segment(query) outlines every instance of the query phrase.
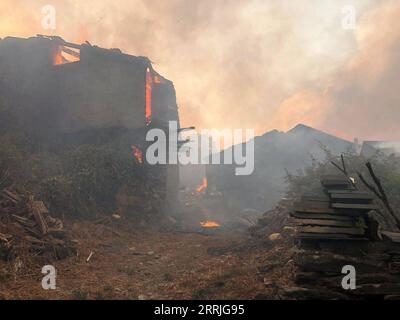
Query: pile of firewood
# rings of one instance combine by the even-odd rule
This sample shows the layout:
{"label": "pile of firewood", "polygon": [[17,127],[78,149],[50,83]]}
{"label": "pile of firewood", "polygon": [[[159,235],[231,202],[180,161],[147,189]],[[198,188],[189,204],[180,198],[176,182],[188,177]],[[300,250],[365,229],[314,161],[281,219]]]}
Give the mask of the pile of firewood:
{"label": "pile of firewood", "polygon": [[[292,259],[296,268],[294,282],[296,286],[285,288],[283,294],[287,298],[304,299],[400,299],[400,232],[385,231],[375,218],[379,210],[379,215],[386,219],[393,219],[400,228],[400,220],[388,201],[384,188],[375,173],[370,163],[366,164],[374,185],[358,173],[360,179],[371,192],[360,191],[355,182],[349,178],[342,156],[343,169],[333,163],[343,174],[343,176],[325,176],[321,178],[322,192],[320,196],[303,196],[300,201],[295,203],[291,213],[295,220],[297,231],[298,249]],[[343,288],[342,281],[346,273],[342,271],[345,266],[354,266],[356,283],[355,288]],[[381,201],[389,215],[383,215],[380,207],[376,205],[376,198]]]}
{"label": "pile of firewood", "polygon": [[[400,274],[397,263],[400,255],[400,245],[389,240],[378,242],[365,242],[361,243],[353,242],[342,243],[335,241],[319,243],[319,248],[303,248],[296,253],[293,259],[297,269],[295,280],[296,287],[286,288],[284,295],[291,298],[302,299],[383,299],[400,299]],[[346,273],[342,273],[342,268],[347,265],[354,266],[356,273],[356,288],[352,290],[345,290],[342,286],[342,281]]]}
{"label": "pile of firewood", "polygon": [[32,196],[26,196],[13,187],[6,170],[0,173],[0,259],[7,260],[12,260],[24,254],[46,256],[52,259],[62,259],[72,254],[74,249],[64,232],[62,220],[51,217],[42,201],[35,201]]}

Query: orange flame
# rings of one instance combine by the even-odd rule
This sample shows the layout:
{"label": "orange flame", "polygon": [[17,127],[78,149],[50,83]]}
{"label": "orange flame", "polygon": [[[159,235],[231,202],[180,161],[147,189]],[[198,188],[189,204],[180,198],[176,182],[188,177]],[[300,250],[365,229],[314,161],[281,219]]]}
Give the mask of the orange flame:
{"label": "orange flame", "polygon": [[197,187],[196,191],[199,193],[203,192],[207,189],[208,185],[208,181],[206,177],[204,177],[203,180],[202,184]]}
{"label": "orange flame", "polygon": [[133,152],[133,154],[138,163],[142,164],[143,162],[143,155],[142,151],[136,146],[134,145],[132,146]]}
{"label": "orange flame", "polygon": [[145,112],[146,120],[146,124],[150,124],[152,119],[152,84],[153,82],[152,75],[149,68],[147,68],[146,77],[146,108]]}
{"label": "orange flame", "polygon": [[58,47],[57,51],[56,51],[54,56],[53,59],[53,64],[56,65],[60,65],[64,64],[63,59],[61,47]]}
{"label": "orange flame", "polygon": [[154,83],[159,84],[164,84],[165,82],[159,75],[155,75],[154,78]]}
{"label": "orange flame", "polygon": [[[80,57],[79,56],[80,52],[64,46],[58,46],[56,51],[53,57],[53,65],[62,65],[80,61]],[[67,52],[63,51],[66,50]]]}
{"label": "orange flame", "polygon": [[200,225],[204,228],[218,228],[222,226],[218,223],[214,221],[202,221],[204,222],[200,222]]}

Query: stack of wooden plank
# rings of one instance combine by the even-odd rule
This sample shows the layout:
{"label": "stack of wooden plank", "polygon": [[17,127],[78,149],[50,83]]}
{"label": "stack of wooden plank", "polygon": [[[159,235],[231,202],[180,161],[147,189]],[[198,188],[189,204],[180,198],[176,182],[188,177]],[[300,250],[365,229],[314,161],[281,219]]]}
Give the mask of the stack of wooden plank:
{"label": "stack of wooden plank", "polygon": [[32,197],[27,197],[12,188],[8,187],[0,190],[0,258],[4,260],[10,260],[27,253],[33,255],[46,255],[50,258],[59,259],[64,258],[74,253],[74,247],[65,234],[62,221],[51,216],[42,201],[34,201]]}
{"label": "stack of wooden plank", "polygon": [[[377,242],[347,242],[345,246],[334,242],[327,242],[317,249],[310,248],[301,250],[293,257],[294,263],[297,268],[294,281],[296,286],[290,289],[288,293],[290,297],[300,299],[400,299],[400,270],[399,266],[400,256],[400,245],[389,241],[379,241]],[[350,290],[346,290],[342,285],[342,281],[345,274],[342,273],[342,268],[347,265],[353,266],[356,271],[356,287]]]}
{"label": "stack of wooden plank", "polygon": [[377,209],[372,195],[366,192],[358,191],[353,184],[347,177],[330,175],[321,177],[321,183],[323,187],[323,191],[322,195],[316,196],[303,196],[299,201],[295,203],[291,214],[298,226],[298,236],[302,239],[321,239],[362,240],[367,240],[369,233],[369,225],[368,212]]}
{"label": "stack of wooden plank", "polygon": [[[368,298],[387,299],[400,299],[400,233],[396,232],[378,231],[377,223],[369,212],[377,209],[373,196],[369,193],[358,190],[354,182],[343,176],[331,176],[321,177],[322,188],[319,195],[302,196],[294,205],[291,214],[297,224],[298,236],[301,240],[298,249],[292,258],[296,267],[295,278],[295,287],[291,287],[284,291],[284,295],[290,298],[301,299],[362,299]],[[356,271],[356,288],[352,290],[345,290],[342,285],[343,276],[342,268],[347,265],[353,266]]]}

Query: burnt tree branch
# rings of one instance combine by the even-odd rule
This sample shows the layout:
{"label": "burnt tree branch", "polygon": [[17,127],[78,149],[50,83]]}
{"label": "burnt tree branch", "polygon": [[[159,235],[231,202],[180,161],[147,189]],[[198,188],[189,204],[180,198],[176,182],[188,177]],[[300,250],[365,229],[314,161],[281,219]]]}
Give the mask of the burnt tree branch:
{"label": "burnt tree branch", "polygon": [[358,172],[358,175],[360,179],[368,189],[374,193],[382,202],[392,217],[395,221],[398,228],[400,229],[400,220],[397,216],[390,204],[386,194],[380,180],[376,175],[372,167],[371,163],[367,162],[366,165],[370,175],[372,178],[377,188],[376,188],[366,181],[362,174]]}
{"label": "burnt tree branch", "polygon": [[341,156],[342,165],[344,174],[347,176],[348,176],[348,174],[345,163],[343,153]]}
{"label": "burnt tree branch", "polygon": [[337,164],[333,161],[331,161],[331,164],[335,166],[339,171],[346,175],[344,170]]}
{"label": "burnt tree branch", "polygon": [[341,158],[342,167],[341,167],[333,161],[330,161],[332,165],[334,165],[339,171],[345,175],[352,185],[353,187],[357,189],[357,188],[353,180],[349,177],[346,167],[343,154],[342,153]]}

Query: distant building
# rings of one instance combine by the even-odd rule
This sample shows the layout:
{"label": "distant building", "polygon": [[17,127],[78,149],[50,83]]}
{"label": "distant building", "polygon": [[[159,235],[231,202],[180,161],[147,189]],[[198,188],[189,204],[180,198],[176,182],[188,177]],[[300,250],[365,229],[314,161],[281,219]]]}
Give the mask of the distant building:
{"label": "distant building", "polygon": [[361,155],[368,158],[373,156],[380,152],[386,155],[399,155],[400,157],[400,142],[390,141],[364,141],[364,142],[361,149]]}

